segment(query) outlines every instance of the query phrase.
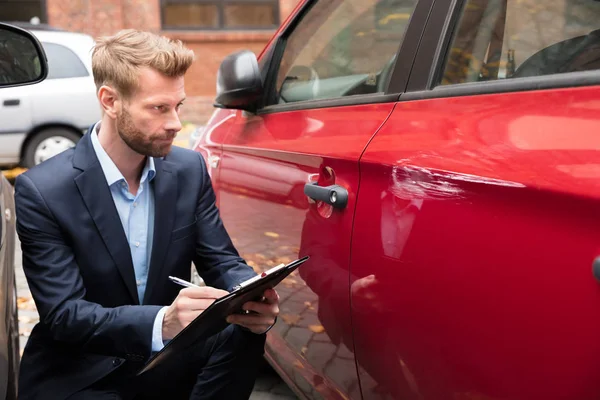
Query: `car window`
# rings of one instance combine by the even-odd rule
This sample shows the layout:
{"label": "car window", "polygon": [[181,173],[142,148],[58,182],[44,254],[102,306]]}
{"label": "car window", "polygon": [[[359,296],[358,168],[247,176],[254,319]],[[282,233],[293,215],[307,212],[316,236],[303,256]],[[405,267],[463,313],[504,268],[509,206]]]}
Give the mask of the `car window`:
{"label": "car window", "polygon": [[89,74],[83,63],[73,51],[64,46],[52,43],[42,43],[47,56],[49,69],[47,79],[59,79],[81,77],[89,76]]}
{"label": "car window", "polygon": [[443,85],[555,74],[600,69],[600,2],[595,0],[467,0],[465,4],[447,56],[441,80]]}
{"label": "car window", "polygon": [[346,96],[384,92],[400,45],[410,18],[418,0],[342,0],[340,1],[315,1],[311,7],[287,39],[284,52],[278,70],[271,103],[288,103],[311,100],[336,98]]}

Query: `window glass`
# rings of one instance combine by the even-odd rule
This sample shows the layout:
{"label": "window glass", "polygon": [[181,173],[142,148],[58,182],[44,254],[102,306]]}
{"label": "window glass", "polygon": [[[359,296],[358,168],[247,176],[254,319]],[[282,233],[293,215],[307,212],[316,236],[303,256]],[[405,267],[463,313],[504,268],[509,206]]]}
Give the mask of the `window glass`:
{"label": "window glass", "polygon": [[399,48],[409,21],[418,0],[339,0],[337,1],[317,1],[306,14],[288,38],[280,66],[277,74],[275,103],[285,103],[384,92]]}
{"label": "window glass", "polygon": [[171,27],[183,27],[206,28],[219,28],[219,12],[216,5],[206,4],[174,3],[163,6],[163,17],[164,25]]}
{"label": "window glass", "polygon": [[163,28],[168,29],[274,29],[279,25],[279,0],[188,0],[161,0],[162,20]]}
{"label": "window glass", "polygon": [[448,53],[441,81],[443,85],[523,77],[528,77],[600,69],[600,1],[590,0],[468,0],[464,7]]}
{"label": "window glass", "polygon": [[258,28],[276,26],[275,10],[272,4],[235,4],[225,5],[224,10],[224,23],[227,28]]}
{"label": "window glass", "polygon": [[66,47],[52,43],[42,43],[47,56],[49,69],[47,79],[60,79],[67,78],[84,77],[90,75],[82,62],[76,54]]}
{"label": "window glass", "polygon": [[45,23],[46,21],[46,14],[44,8],[45,0],[0,0],[0,21],[7,22],[30,22],[34,18],[38,18],[40,22]]}

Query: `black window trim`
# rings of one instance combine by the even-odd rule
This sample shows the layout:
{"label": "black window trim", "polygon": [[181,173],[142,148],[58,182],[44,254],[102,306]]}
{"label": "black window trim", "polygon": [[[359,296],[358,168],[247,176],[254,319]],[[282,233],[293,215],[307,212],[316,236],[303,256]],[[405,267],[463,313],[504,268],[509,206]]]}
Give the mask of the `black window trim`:
{"label": "black window trim", "polygon": [[[228,32],[235,31],[271,31],[278,28],[281,22],[280,9],[280,0],[159,0],[161,29],[167,31],[219,31]],[[218,27],[179,26],[167,25],[165,22],[163,7],[169,4],[176,3],[199,4],[214,5],[217,7],[218,17]],[[260,3],[273,5],[273,12],[274,24],[269,26],[243,26],[229,27],[225,26],[224,6],[227,4],[244,4],[242,3],[253,4],[260,4]]]}
{"label": "black window trim", "polygon": [[556,74],[533,77],[515,78],[484,82],[475,82],[447,85],[438,85],[445,64],[447,52],[466,0],[435,0],[432,16],[428,21],[422,41],[415,58],[415,64],[405,93],[399,96],[399,101],[406,101],[465,96],[564,88],[600,85],[600,70]]}
{"label": "black window trim", "polygon": [[[399,94],[405,91],[419,45],[424,33],[435,0],[419,0],[409,21],[404,38],[396,53],[397,57],[385,93],[380,93],[350,96],[330,99],[303,101],[286,104],[276,104],[265,106],[268,102],[268,97],[273,91],[273,87],[284,50],[289,36],[306,14],[318,0],[310,0],[303,4],[291,21],[280,33],[273,46],[272,57],[269,63],[265,81],[263,105],[256,113],[260,115],[282,112],[368,104],[391,102],[397,101]],[[401,59],[411,61],[401,63],[397,61]]]}

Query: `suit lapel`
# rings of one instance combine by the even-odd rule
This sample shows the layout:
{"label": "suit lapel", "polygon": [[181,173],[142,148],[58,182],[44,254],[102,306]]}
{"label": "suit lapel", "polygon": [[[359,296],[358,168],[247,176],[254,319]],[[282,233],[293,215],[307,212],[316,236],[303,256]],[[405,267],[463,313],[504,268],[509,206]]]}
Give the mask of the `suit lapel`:
{"label": "suit lapel", "polygon": [[74,179],[76,184],[91,216],[112,258],[116,265],[135,304],[139,304],[133,264],[127,239],[103,171],[94,151],[88,131],[79,142],[75,151],[73,166],[84,171]]}
{"label": "suit lapel", "polygon": [[170,244],[171,233],[173,230],[176,208],[177,192],[177,178],[173,170],[171,163],[167,160],[155,159],[156,171],[156,175],[152,182],[154,193],[155,214],[152,247],[149,271],[144,298],[144,305],[149,301],[157,285],[167,284],[158,281],[165,263],[165,257]]}

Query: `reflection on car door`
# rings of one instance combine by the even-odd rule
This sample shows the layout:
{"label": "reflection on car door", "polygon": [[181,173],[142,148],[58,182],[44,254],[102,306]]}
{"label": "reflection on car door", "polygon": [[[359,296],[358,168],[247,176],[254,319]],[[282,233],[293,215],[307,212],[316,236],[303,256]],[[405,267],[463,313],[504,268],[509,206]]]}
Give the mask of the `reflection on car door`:
{"label": "reflection on car door", "polygon": [[[434,82],[428,82],[435,50],[425,38],[417,56],[408,87],[415,87],[415,96],[405,93],[382,129],[373,138],[360,161],[361,180],[354,228],[351,273],[352,316],[357,360],[364,399],[599,399],[600,393],[597,377],[600,355],[600,287],[591,267],[600,253],[599,236],[600,171],[598,161],[600,118],[600,79],[598,57],[600,6],[597,2],[498,1],[468,0],[458,10],[457,26],[450,28],[447,56],[440,59],[441,73]],[[430,24],[425,31],[441,33],[443,24]],[[451,9],[456,5],[453,1],[437,1]],[[597,86],[571,87],[593,83]]]}
{"label": "reflection on car door", "polygon": [[[225,225],[241,255],[258,271],[307,255],[312,258],[278,286],[281,301],[279,321],[268,336],[267,354],[299,392],[310,398],[361,398],[354,354],[354,345],[350,315],[349,272],[351,235],[359,180],[358,161],[366,145],[391,113],[397,95],[385,95],[396,56],[417,0],[348,0],[339,2],[313,1],[299,15],[300,23],[293,29],[288,29],[277,46],[285,46],[280,63],[272,66],[265,85],[269,89],[267,107],[255,114],[237,111],[224,143],[218,182],[221,214]],[[347,205],[341,209],[306,197],[304,187],[311,182],[321,186],[339,185],[350,194]],[[406,53],[404,60],[412,60],[412,54]]]}
{"label": "reflection on car door", "polygon": [[[281,263],[286,263],[300,256],[308,255],[312,258],[278,287],[281,303],[280,321],[271,332],[268,345],[274,349],[271,353],[278,365],[294,367],[284,371],[309,398],[319,398],[312,388],[317,388],[325,398],[338,398],[337,391],[360,399],[354,358],[348,294],[350,241],[356,190],[358,186],[358,158],[365,145],[392,110],[393,104],[353,106],[336,109],[301,111],[248,117],[239,112],[230,136],[224,146],[220,178],[220,207],[224,223],[241,255],[260,271]],[[303,193],[304,185],[314,181],[321,186],[340,185],[350,193],[346,209],[338,210],[327,204],[310,202]]]}

